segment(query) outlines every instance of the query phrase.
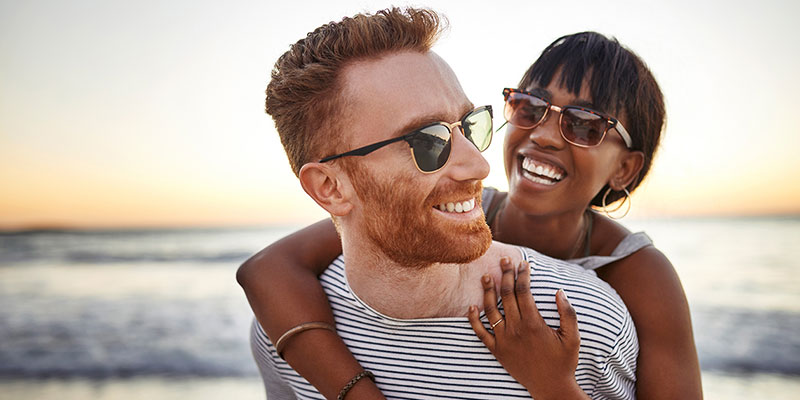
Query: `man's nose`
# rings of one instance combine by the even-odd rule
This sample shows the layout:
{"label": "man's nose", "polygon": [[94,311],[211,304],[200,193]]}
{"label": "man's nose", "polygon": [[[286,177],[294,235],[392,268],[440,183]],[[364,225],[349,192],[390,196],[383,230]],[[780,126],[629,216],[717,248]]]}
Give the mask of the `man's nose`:
{"label": "man's nose", "polygon": [[455,180],[459,181],[482,180],[487,177],[490,169],[488,163],[476,146],[470,140],[465,137],[461,126],[452,127],[451,153],[449,162],[447,167],[447,172]]}

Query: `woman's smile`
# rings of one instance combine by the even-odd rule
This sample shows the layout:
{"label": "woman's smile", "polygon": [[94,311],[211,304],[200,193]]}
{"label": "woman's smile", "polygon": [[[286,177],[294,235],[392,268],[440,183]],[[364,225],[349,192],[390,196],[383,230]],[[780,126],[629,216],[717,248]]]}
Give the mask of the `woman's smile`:
{"label": "woman's smile", "polygon": [[562,181],[567,175],[564,168],[549,162],[526,155],[521,154],[518,159],[518,163],[521,175],[532,182],[548,186],[552,186]]}

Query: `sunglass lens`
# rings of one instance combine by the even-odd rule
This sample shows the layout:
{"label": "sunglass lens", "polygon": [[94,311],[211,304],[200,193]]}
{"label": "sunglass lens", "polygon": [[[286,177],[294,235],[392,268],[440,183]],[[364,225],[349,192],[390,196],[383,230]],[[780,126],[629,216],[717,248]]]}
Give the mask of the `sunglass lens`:
{"label": "sunglass lens", "polygon": [[420,170],[427,172],[435,171],[443,167],[449,157],[451,148],[450,129],[443,125],[432,125],[422,129],[408,141],[411,147],[415,161]]}
{"label": "sunglass lens", "polygon": [[508,97],[504,109],[504,117],[508,122],[517,127],[524,129],[528,129],[533,127],[540,123],[548,109],[548,105],[543,99],[523,93],[511,92]]}
{"label": "sunglass lens", "polygon": [[607,120],[599,115],[580,109],[569,108],[562,111],[561,128],[566,140],[574,144],[581,146],[596,146],[601,142],[608,126]]}
{"label": "sunglass lens", "polygon": [[486,108],[481,108],[467,115],[462,122],[462,126],[464,134],[477,148],[478,150],[482,152],[488,148],[491,142],[493,130],[492,121],[492,117],[490,109]]}

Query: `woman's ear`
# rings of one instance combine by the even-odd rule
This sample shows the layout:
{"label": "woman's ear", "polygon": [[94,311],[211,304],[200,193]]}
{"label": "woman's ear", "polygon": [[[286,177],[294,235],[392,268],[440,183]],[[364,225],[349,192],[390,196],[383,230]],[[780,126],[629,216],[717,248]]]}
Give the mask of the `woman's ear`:
{"label": "woman's ear", "polygon": [[613,190],[620,191],[632,183],[636,179],[644,164],[644,154],[640,151],[627,151],[622,153],[622,154],[618,160],[618,168],[609,181],[609,185]]}
{"label": "woman's ear", "polygon": [[349,213],[352,209],[353,205],[351,201],[353,192],[350,183],[349,178],[346,173],[330,164],[318,163],[307,163],[302,167],[298,174],[301,185],[306,193],[319,205],[334,216],[343,216]]}

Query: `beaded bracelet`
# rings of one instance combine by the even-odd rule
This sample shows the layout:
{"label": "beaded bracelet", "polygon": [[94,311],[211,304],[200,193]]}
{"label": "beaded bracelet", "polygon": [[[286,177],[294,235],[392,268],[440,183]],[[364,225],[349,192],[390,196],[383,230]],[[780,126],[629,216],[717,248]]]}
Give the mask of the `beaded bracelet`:
{"label": "beaded bracelet", "polygon": [[275,343],[275,348],[279,356],[283,358],[282,353],[287,341],[292,337],[297,334],[307,330],[318,329],[325,329],[330,331],[336,333],[335,329],[331,324],[324,322],[306,322],[308,323],[303,323],[292,328],[285,332]]}
{"label": "beaded bracelet", "polygon": [[369,371],[365,370],[355,375],[340,391],[337,400],[343,400],[347,394],[361,379],[365,377],[369,377],[375,383],[375,378],[373,373]]}

